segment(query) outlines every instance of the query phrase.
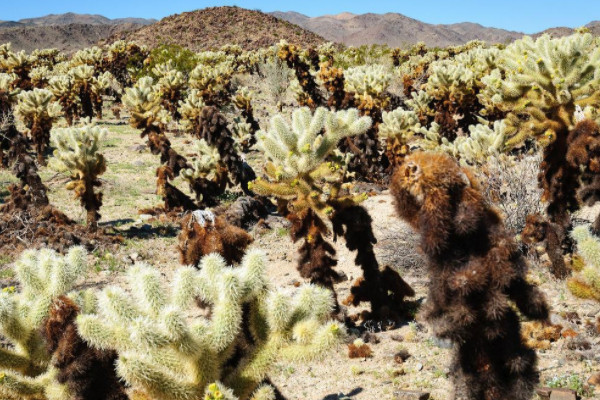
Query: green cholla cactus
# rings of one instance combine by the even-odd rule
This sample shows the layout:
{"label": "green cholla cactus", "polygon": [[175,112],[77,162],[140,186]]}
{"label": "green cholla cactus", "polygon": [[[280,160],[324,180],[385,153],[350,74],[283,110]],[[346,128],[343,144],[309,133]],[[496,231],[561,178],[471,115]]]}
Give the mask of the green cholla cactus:
{"label": "green cholla cactus", "polygon": [[466,98],[475,94],[476,82],[474,73],[466,66],[453,60],[431,64],[430,70],[430,76],[427,83],[427,92],[434,98],[440,100],[450,99],[461,104],[464,103]]}
{"label": "green cholla cactus", "polygon": [[[310,285],[301,287],[293,294],[280,290],[271,290],[265,276],[266,258],[262,251],[248,252],[239,267],[228,267],[219,255],[213,254],[203,257],[199,270],[189,267],[179,268],[171,285],[166,285],[159,271],[146,265],[136,265],[128,271],[129,293],[118,287],[106,287],[98,296],[98,314],[80,315],[77,322],[79,332],[86,341],[99,348],[116,350],[119,356],[116,366],[118,374],[135,390],[156,400],[193,399],[251,399],[254,393],[266,393],[260,384],[267,376],[271,365],[277,360],[303,360],[319,356],[338,342],[344,329],[336,323],[327,320],[333,305],[332,297],[329,291]],[[211,318],[206,318],[197,313],[197,298],[211,311]],[[234,357],[235,350],[243,352],[241,357]]]}
{"label": "green cholla cactus", "polygon": [[434,112],[431,107],[431,103],[433,99],[425,90],[421,90],[410,93],[411,98],[405,101],[406,105],[416,113],[417,113],[420,122],[423,124],[428,120],[428,117],[433,116]]}
{"label": "green cholla cactus", "polygon": [[[335,149],[339,141],[345,138],[362,134],[370,128],[372,120],[368,117],[360,117],[356,109],[335,112],[331,112],[319,107],[313,114],[305,107],[293,111],[291,127],[280,114],[272,118],[269,131],[258,132],[258,148],[263,151],[269,162],[267,172],[274,183],[288,185],[295,180],[311,182],[310,175],[316,172],[318,176],[325,172],[320,169],[326,164],[325,160]],[[265,181],[257,181],[254,186],[260,191]]]}
{"label": "green cholla cactus", "polygon": [[253,139],[252,128],[251,124],[246,122],[239,117],[235,117],[231,126],[232,135],[236,143],[236,150],[239,152],[249,149],[251,145]]}
{"label": "green cholla cactus", "polygon": [[78,94],[76,90],[73,78],[69,75],[59,75],[50,78],[48,88],[53,94],[61,106],[66,120],[69,126],[73,125],[74,120],[78,115],[78,109],[80,102]]}
{"label": "green cholla cactus", "polygon": [[187,84],[184,74],[180,71],[174,68],[173,64],[170,59],[168,63],[166,63],[157,65],[152,71],[158,78],[158,90],[159,94],[162,99],[163,106],[168,110],[175,119],[179,119],[180,115],[178,111],[177,107],[182,98],[185,89]]}
{"label": "green cholla cactus", "polygon": [[94,193],[94,188],[101,185],[98,177],[106,171],[106,163],[103,155],[99,153],[100,144],[108,131],[95,126],[90,125],[77,128],[66,128],[52,130],[52,141],[56,149],[54,153],[56,163],[62,168],[70,171],[72,175],[72,180],[67,186],[67,190],[73,190],[76,198],[80,199],[87,212],[87,226],[92,230],[97,229],[97,222],[100,217],[98,211],[102,204],[102,193]]}
{"label": "green cholla cactus", "polygon": [[48,83],[51,76],[51,70],[46,66],[39,67],[35,67],[29,72],[29,76],[32,84],[34,88],[42,88],[46,87]]}
{"label": "green cholla cactus", "polygon": [[387,145],[387,157],[393,165],[399,165],[404,157],[409,153],[409,142],[420,129],[421,125],[417,114],[413,111],[404,110],[400,107],[395,110],[390,112],[383,112],[382,117],[383,123],[379,125],[379,136],[386,139]]}
{"label": "green cholla cactus", "polygon": [[45,249],[40,251],[26,250],[15,264],[16,277],[19,282],[19,291],[13,287],[4,288],[0,294],[0,333],[12,346],[4,346],[0,351],[0,393],[3,399],[18,400],[66,400],[70,398],[67,388],[55,381],[55,372],[50,366],[51,356],[48,352],[41,331],[43,320],[48,316],[50,307],[54,299],[71,291],[77,281],[85,277],[87,270],[86,251],[81,247],[73,247],[66,256],[61,256],[53,251]]}
{"label": "green cholla cactus", "polygon": [[194,89],[197,89],[204,100],[209,105],[220,105],[229,101],[231,86],[231,79],[235,71],[230,62],[223,62],[213,66],[203,64],[199,64],[190,74],[189,86]]}
{"label": "green cholla cactus", "polygon": [[197,201],[206,204],[212,205],[216,203],[215,198],[224,192],[229,182],[227,169],[221,158],[217,148],[209,145],[203,138],[199,140],[195,140],[193,145],[196,155],[191,162],[191,167],[181,171],[182,177],[189,183],[191,190],[195,192]]}
{"label": "green cholla cactus", "polygon": [[567,282],[567,285],[573,294],[582,298],[593,299],[600,302],[600,242],[597,237],[592,234],[588,226],[579,226],[573,229],[572,236],[576,242],[579,255],[582,257],[585,264],[578,274]]}
{"label": "green cholla cactus", "polygon": [[200,118],[202,110],[206,105],[199,90],[193,89],[188,92],[187,100],[179,102],[180,108],[178,109],[181,116],[181,123],[186,131],[195,131],[200,124]]}
{"label": "green cholla cactus", "polygon": [[161,106],[161,99],[157,92],[156,88],[153,84],[153,79],[150,77],[144,77],[139,80],[133,88],[125,88],[125,94],[122,99],[123,103],[127,108],[131,114],[130,121],[131,126],[137,129],[143,129],[142,136],[143,138],[148,132],[153,131],[158,132],[166,122],[165,110]]}
{"label": "green cholla cactus", "polygon": [[34,143],[37,154],[38,162],[45,165],[44,153],[50,141],[50,133],[53,124],[61,113],[61,109],[58,103],[54,102],[53,93],[46,89],[36,89],[20,93],[18,97],[18,102],[15,108],[15,114],[20,117],[27,128]]}
{"label": "green cholla cactus", "polygon": [[73,56],[71,60],[71,65],[76,66],[85,65],[95,67],[93,68],[99,67],[103,58],[103,53],[102,49],[94,45],[93,47],[80,50],[76,52]]}
{"label": "green cholla cactus", "polygon": [[481,124],[469,126],[469,136],[458,136],[453,143],[450,152],[454,157],[459,158],[462,164],[484,164],[488,157],[498,155],[504,150],[505,144],[505,134],[506,126],[504,121],[496,121],[493,125],[493,129],[486,125]]}
{"label": "green cholla cactus", "polygon": [[347,92],[352,92],[363,97],[367,95],[377,98],[381,96],[387,89],[391,81],[392,75],[386,67],[381,65],[369,65],[350,68],[344,72],[345,84],[345,88]]}
{"label": "green cholla cactus", "polygon": [[23,51],[17,53],[13,53],[9,49],[5,54],[3,58],[0,58],[0,72],[15,74],[17,78],[16,80],[15,87],[24,90],[31,90],[32,88],[29,73],[33,66],[34,58],[28,55]]}
{"label": "green cholla cactus", "polygon": [[595,72],[600,66],[600,50],[591,34],[577,34],[553,40],[548,34],[534,40],[529,37],[517,41],[507,47],[498,58],[498,68],[482,80],[487,86],[483,96],[503,110],[510,112],[507,118],[507,133],[512,136],[507,144],[512,146],[521,143],[526,137],[545,135],[564,136],[574,125],[573,116],[576,104],[584,107],[588,105],[596,107],[600,106],[600,75]]}

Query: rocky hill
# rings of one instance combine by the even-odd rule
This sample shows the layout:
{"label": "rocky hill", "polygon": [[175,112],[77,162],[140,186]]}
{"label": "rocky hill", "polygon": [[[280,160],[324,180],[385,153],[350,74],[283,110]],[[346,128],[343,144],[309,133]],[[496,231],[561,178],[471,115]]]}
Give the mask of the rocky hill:
{"label": "rocky hill", "polygon": [[77,24],[42,26],[21,26],[0,28],[0,43],[12,43],[13,50],[24,50],[29,52],[35,49],[50,48],[57,48],[63,51],[70,52],[94,45],[103,39],[116,34],[138,29],[143,25],[128,23],[123,24],[109,25]]}
{"label": "rocky hill", "polygon": [[196,51],[218,48],[224,44],[236,44],[245,49],[254,49],[278,43],[282,39],[305,46],[317,45],[326,41],[318,35],[289,22],[261,12],[249,10],[237,7],[213,7],[169,16],[150,26],[144,27],[134,32],[122,33],[113,36],[107,42],[123,39],[132,40],[144,45],[153,46],[164,44],[178,44]]}
{"label": "rocky hill", "polygon": [[462,44],[474,39],[478,39],[493,43],[504,43],[522,37],[522,33],[487,27],[473,23],[463,23],[447,25],[438,25],[425,23],[397,13],[375,14],[359,14],[345,13],[315,17],[310,17],[294,12],[274,12],[270,14],[277,17],[294,23],[320,35],[328,40],[356,46],[367,44],[386,44],[393,47],[407,46],[423,40],[428,46],[445,46]]}

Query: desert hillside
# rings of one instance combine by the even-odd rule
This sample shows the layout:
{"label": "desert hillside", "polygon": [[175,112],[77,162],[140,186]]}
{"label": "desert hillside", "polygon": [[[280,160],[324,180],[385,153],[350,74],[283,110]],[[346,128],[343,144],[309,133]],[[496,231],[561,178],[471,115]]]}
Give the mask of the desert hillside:
{"label": "desert hillside", "polygon": [[318,35],[291,23],[261,12],[235,7],[212,7],[204,9],[169,16],[152,25],[133,32],[117,34],[108,41],[123,39],[150,46],[154,46],[165,43],[182,45],[196,51],[218,48],[225,43],[238,45],[247,50],[251,50],[277,43],[283,39],[289,42],[307,46],[317,45],[326,41]]}

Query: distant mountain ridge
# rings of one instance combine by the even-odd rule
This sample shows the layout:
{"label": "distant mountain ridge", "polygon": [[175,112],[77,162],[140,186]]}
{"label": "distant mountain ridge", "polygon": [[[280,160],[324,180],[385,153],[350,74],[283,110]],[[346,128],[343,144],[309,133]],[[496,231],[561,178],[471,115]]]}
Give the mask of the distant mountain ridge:
{"label": "distant mountain ridge", "polygon": [[96,25],[116,25],[134,23],[132,24],[147,25],[157,22],[155,19],[133,18],[124,18],[110,19],[101,15],[93,14],[78,14],[69,12],[64,14],[52,14],[40,17],[22,19],[18,21],[0,21],[0,28],[11,27],[42,26],[59,26],[75,24]]}
{"label": "distant mountain ridge", "polygon": [[[508,43],[521,38],[525,33],[490,27],[486,27],[479,24],[468,22],[452,24],[429,24],[398,13],[375,14],[371,13],[363,14],[354,14],[347,12],[334,15],[326,15],[315,17],[310,17],[294,11],[284,12],[277,11],[269,14],[293,23],[322,36],[327,40],[355,46],[377,44],[386,44],[392,47],[406,47],[421,41],[432,47],[444,47],[454,45],[460,45],[472,40],[481,40],[491,43]],[[564,36],[575,32],[570,28],[552,28],[532,36],[538,36],[545,32],[555,36]],[[600,21],[594,21],[586,26],[593,34],[600,35]]]}

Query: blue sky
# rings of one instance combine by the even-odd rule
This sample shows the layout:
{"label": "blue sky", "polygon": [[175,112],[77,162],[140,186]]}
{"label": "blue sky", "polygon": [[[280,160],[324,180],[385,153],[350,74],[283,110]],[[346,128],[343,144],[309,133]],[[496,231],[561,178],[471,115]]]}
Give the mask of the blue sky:
{"label": "blue sky", "polygon": [[439,23],[476,22],[484,25],[532,33],[551,27],[560,26],[579,27],[593,20],[600,20],[600,0],[506,0],[380,0],[364,1],[336,0],[307,0],[295,2],[287,1],[253,0],[224,1],[188,0],[24,0],[18,1],[2,0],[3,4],[0,10],[0,20],[15,20],[55,13],[73,12],[82,13],[101,14],[110,18],[127,17],[161,18],[173,14],[211,6],[224,5],[237,5],[241,7],[266,11],[297,11],[310,16],[339,13],[346,11],[357,13],[371,12],[375,13],[396,12],[430,23]]}

